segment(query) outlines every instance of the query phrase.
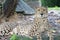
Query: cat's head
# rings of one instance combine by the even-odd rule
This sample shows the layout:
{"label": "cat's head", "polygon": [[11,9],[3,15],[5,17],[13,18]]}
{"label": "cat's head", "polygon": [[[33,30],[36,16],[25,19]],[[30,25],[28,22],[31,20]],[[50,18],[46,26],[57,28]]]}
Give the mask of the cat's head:
{"label": "cat's head", "polygon": [[40,7],[36,8],[36,15],[42,17],[44,17],[48,15],[48,12],[46,7]]}

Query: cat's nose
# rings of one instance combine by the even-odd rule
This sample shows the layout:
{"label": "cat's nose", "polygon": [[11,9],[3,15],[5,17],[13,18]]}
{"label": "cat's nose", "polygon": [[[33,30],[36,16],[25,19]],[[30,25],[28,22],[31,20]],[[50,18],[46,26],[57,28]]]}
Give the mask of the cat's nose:
{"label": "cat's nose", "polygon": [[43,16],[43,13],[41,13],[41,16]]}

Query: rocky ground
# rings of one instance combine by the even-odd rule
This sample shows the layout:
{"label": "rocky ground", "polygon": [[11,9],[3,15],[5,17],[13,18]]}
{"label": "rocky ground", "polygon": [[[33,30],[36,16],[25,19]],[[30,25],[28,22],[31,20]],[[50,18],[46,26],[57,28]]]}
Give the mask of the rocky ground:
{"label": "rocky ground", "polygon": [[56,34],[59,34],[60,32],[60,10],[51,10],[50,12],[49,10],[48,17],[48,21],[51,26],[52,24],[52,29],[55,29],[56,30]]}

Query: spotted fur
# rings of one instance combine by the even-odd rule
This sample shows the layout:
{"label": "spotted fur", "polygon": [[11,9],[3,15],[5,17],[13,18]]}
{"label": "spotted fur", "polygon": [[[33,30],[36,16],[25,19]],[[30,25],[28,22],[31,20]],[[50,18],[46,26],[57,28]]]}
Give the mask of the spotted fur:
{"label": "spotted fur", "polygon": [[13,22],[12,23],[8,22],[3,22],[5,23],[0,24],[0,35],[9,35],[9,31],[10,33],[13,29],[13,28],[17,26],[17,23]]}
{"label": "spotted fur", "polygon": [[34,24],[31,29],[29,33],[30,36],[37,36],[37,40],[42,40],[41,35],[41,34],[47,27],[47,9],[43,7],[39,7],[41,8],[37,8],[36,11],[35,17],[34,20]]}
{"label": "spotted fur", "polygon": [[[46,30],[45,29],[47,29],[47,9],[43,7],[41,7],[36,9],[36,12],[34,16],[35,17],[33,23],[31,23],[26,21],[26,22],[24,21],[22,22],[23,24],[20,23],[15,23],[15,22],[11,23],[8,22],[8,23],[5,23],[5,24],[4,23],[0,25],[3,25],[3,26],[0,26],[1,27],[1,29],[3,29],[4,28],[4,30],[2,30],[3,32],[4,30],[6,31],[5,28],[8,30],[9,29],[9,30],[14,30],[14,31],[12,31],[13,32],[16,33],[16,31],[14,29],[17,29],[17,33],[22,35],[26,35],[26,36],[33,37],[33,36],[36,36],[37,37],[37,40],[42,40],[42,38],[41,38],[41,33]],[[16,27],[14,29],[12,29],[12,27]],[[15,25],[15,26],[12,26],[12,25]],[[4,27],[2,28],[2,27]],[[23,22],[24,22],[24,23]],[[25,23],[25,24],[24,24]],[[4,24],[4,25],[3,25]],[[8,26],[8,27],[7,27]],[[8,32],[9,33],[9,32]],[[4,33],[3,34],[4,34]]]}

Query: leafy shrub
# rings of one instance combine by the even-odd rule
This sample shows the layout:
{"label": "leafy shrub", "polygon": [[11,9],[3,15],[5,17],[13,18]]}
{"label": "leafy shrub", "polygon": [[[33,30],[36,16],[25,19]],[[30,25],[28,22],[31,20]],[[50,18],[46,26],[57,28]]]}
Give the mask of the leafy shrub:
{"label": "leafy shrub", "polygon": [[42,5],[45,6],[51,7],[60,6],[60,0],[41,0]]}
{"label": "leafy shrub", "polygon": [[11,40],[20,40],[20,37],[14,34],[13,34],[10,39]]}
{"label": "leafy shrub", "polygon": [[33,40],[28,37],[24,36],[20,36],[13,34],[10,39],[11,40]]}

